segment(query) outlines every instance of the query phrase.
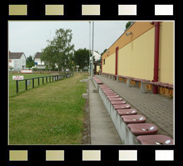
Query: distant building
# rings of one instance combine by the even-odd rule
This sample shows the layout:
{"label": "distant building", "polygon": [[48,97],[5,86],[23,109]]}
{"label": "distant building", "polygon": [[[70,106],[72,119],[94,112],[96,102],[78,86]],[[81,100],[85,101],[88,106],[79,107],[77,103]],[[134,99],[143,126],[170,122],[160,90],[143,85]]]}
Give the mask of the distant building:
{"label": "distant building", "polygon": [[[93,55],[94,53],[93,57],[94,55],[95,61],[99,61],[97,60],[101,59],[101,55],[98,53],[94,51]],[[92,49],[90,52],[90,55],[92,55]],[[90,60],[92,60],[92,57],[90,57]]]}
{"label": "distant building", "polygon": [[24,53],[22,52],[10,52],[9,50],[9,69],[11,69],[15,71],[23,69],[27,68],[26,67],[26,57]]}
{"label": "distant building", "polygon": [[34,56],[33,61],[34,59],[35,64],[34,68],[42,69],[46,68],[45,67],[44,61],[41,61],[40,55],[41,57],[41,52],[37,52]]}
{"label": "distant building", "polygon": [[[94,59],[93,64],[94,75],[95,74],[99,74],[99,73],[101,69],[101,55],[98,53],[94,51],[93,54]],[[90,58],[90,63],[92,60],[92,55]],[[92,54],[92,49],[90,52],[91,56]]]}

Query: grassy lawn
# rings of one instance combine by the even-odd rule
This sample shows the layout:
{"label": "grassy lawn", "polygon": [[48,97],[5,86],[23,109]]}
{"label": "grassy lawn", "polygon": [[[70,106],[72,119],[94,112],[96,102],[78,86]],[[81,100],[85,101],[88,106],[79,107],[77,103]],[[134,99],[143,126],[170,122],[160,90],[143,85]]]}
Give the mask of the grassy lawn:
{"label": "grassy lawn", "polygon": [[[87,74],[78,74],[73,77],[51,83],[46,84],[37,88],[32,89],[24,92],[18,95],[13,96],[9,98],[9,145],[16,144],[55,144],[81,144],[83,127],[84,113],[85,99],[81,97],[83,93],[86,93],[86,83],[78,81],[86,77]],[[10,85],[10,94],[12,89],[13,92],[13,85]],[[10,81],[11,84],[11,78]]]}
{"label": "grassy lawn", "polygon": [[[11,97],[15,95],[16,93],[16,81],[14,80],[12,80],[12,76],[17,76],[19,75],[24,76],[24,79],[28,78],[39,77],[43,76],[47,76],[50,74],[11,74],[10,72],[9,77],[9,97]],[[19,90],[21,90],[25,89],[25,81],[19,81]],[[35,79],[35,86],[38,86],[38,81],[39,80]],[[32,86],[32,80],[30,85],[28,85],[28,89],[30,89]],[[40,85],[42,85],[42,79],[40,79]],[[44,83],[46,83],[46,78],[44,78]]]}

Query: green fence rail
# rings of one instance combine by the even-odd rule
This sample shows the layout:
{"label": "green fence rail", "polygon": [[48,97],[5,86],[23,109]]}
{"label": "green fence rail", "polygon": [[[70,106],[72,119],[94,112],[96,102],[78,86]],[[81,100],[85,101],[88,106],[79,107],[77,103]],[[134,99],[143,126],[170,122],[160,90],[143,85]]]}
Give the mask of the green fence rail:
{"label": "green fence rail", "polygon": [[45,84],[45,77],[46,79],[46,83],[54,82],[55,81],[62,80],[64,78],[68,78],[74,75],[74,73],[65,73],[63,74],[57,75],[53,75],[45,76],[37,77],[29,78],[21,80],[16,80],[16,93],[20,92],[19,91],[19,82],[21,81],[25,81],[25,89],[22,90],[28,90],[28,85],[32,84],[32,87],[31,88],[37,87],[35,85],[35,80],[37,80],[37,86],[40,86],[40,81],[42,81],[42,85]]}

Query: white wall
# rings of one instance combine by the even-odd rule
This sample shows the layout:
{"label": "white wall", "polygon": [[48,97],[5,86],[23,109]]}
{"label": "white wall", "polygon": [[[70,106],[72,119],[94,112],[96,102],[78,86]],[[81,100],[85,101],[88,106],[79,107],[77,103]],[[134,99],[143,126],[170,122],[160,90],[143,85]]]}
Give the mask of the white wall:
{"label": "white wall", "polygon": [[44,65],[44,64],[43,60],[42,63],[40,58],[35,58],[35,60],[33,60],[39,64],[37,65]]}
{"label": "white wall", "polygon": [[9,62],[9,66],[12,66],[13,68],[13,70],[21,70],[23,65],[25,69],[26,67],[26,59],[23,53],[20,59],[12,59],[11,58],[12,62]]}
{"label": "white wall", "polygon": [[21,70],[23,65],[25,69],[26,67],[26,59],[24,55],[23,53],[19,61],[20,66],[19,66]]}

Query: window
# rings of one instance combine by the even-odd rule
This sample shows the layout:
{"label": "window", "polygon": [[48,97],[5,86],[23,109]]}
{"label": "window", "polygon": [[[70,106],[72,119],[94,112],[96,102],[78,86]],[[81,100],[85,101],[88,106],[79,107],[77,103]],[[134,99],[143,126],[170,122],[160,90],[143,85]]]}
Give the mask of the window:
{"label": "window", "polygon": [[103,65],[105,65],[105,58],[103,61]]}

